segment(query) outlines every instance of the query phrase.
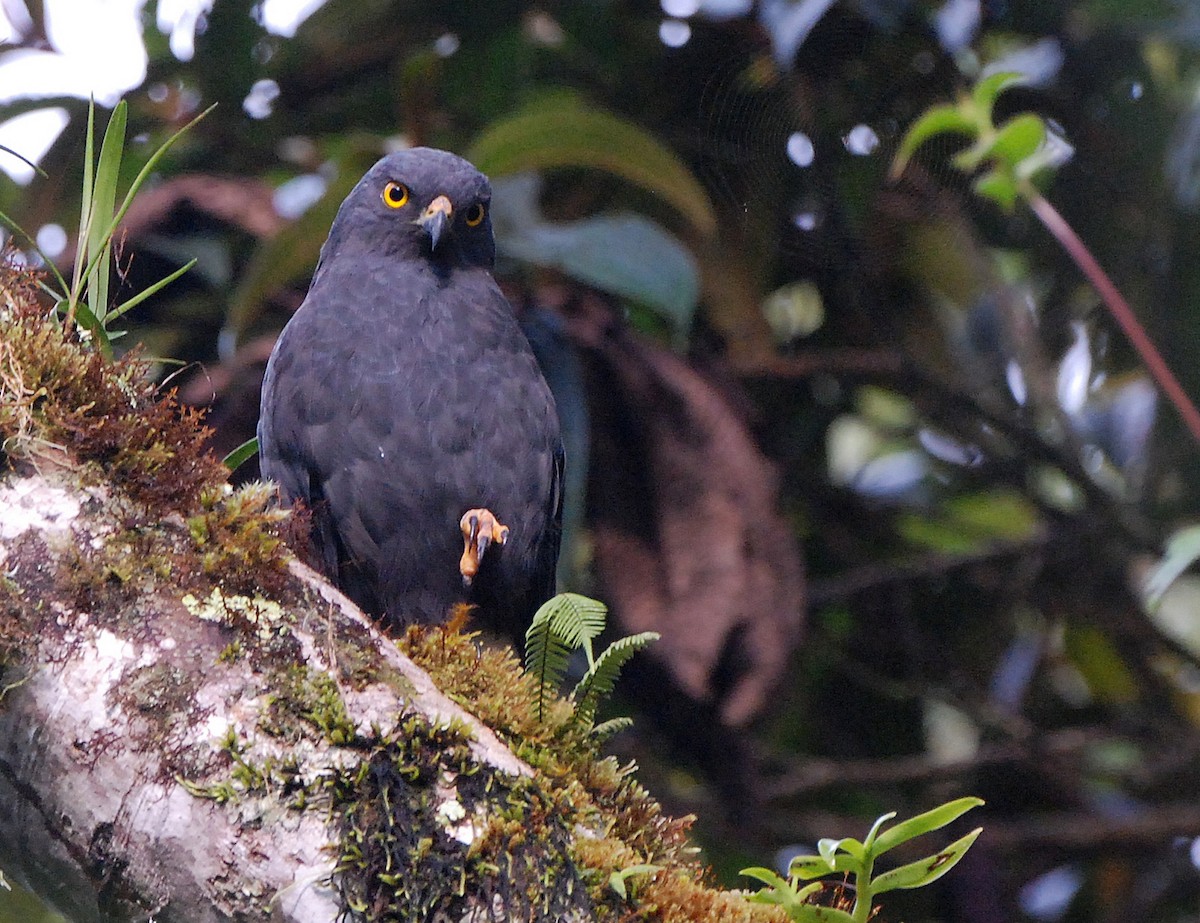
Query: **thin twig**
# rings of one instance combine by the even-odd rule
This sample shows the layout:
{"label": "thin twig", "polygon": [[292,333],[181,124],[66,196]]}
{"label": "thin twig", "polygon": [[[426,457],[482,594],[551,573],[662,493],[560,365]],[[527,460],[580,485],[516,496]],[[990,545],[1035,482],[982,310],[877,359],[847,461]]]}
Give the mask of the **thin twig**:
{"label": "thin twig", "polygon": [[1195,440],[1200,444],[1200,413],[1171,370],[1120,292],[1070,225],[1051,203],[1030,186],[1026,193],[1028,203],[1041,222],[1060,243],[1097,291],[1112,316],[1123,330],[1155,382],[1180,415]]}

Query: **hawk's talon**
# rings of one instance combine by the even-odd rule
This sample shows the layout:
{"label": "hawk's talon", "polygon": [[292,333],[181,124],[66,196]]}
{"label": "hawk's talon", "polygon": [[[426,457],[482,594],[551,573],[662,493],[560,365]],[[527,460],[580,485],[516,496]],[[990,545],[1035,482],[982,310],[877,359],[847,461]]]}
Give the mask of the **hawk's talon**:
{"label": "hawk's talon", "polygon": [[498,520],[492,512],[485,508],[470,509],[460,518],[460,529],[464,537],[464,551],[460,559],[459,568],[465,585],[469,586],[478,572],[485,554],[492,543],[502,546],[506,543],[510,530]]}

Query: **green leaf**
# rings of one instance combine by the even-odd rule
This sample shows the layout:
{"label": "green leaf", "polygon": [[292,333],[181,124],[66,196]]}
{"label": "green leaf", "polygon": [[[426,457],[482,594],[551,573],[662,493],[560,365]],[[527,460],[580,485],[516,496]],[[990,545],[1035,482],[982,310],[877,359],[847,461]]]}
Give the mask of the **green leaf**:
{"label": "green leaf", "polygon": [[1001,93],[1013,87],[1026,83],[1028,79],[1026,75],[1016,72],[999,72],[987,76],[978,81],[972,91],[971,99],[979,115],[981,125],[990,125],[992,121],[992,114],[995,101]]}
{"label": "green leaf", "polygon": [[771,888],[791,891],[792,887],[789,882],[772,869],[761,867],[748,867],[740,870],[740,875],[752,878]]}
{"label": "green leaf", "polygon": [[[892,811],[885,814],[876,819],[869,831],[867,837],[861,845],[860,850],[856,857],[862,859],[867,852],[873,855],[879,854],[874,848],[879,832],[885,823],[895,818],[896,812]],[[843,847],[846,851],[851,852],[851,850]],[[857,846],[857,841],[853,841]]]}
{"label": "green leaf", "polygon": [[980,177],[974,182],[973,187],[980,196],[990,200],[1006,212],[1011,212],[1020,194],[1020,189],[1017,183],[1009,173],[999,170],[991,170]]}
{"label": "green leaf", "polygon": [[560,92],[542,98],[489,126],[475,141],[466,155],[481,171],[496,177],[523,171],[568,167],[602,169],[656,195],[676,210],[705,238],[716,237],[717,221],[708,195],[681,159],[672,150],[633,122],[600,108],[572,93]]}
{"label": "green leaf", "polygon": [[258,441],[256,437],[246,441],[227,454],[222,461],[226,468],[232,473],[251,458],[258,452]]}
{"label": "green leaf", "polygon": [[556,633],[572,649],[578,648],[599,636],[605,627],[608,609],[604,603],[576,593],[562,593],[554,597],[541,607],[535,615],[535,623],[541,615],[553,626]]}
{"label": "green leaf", "polygon": [[973,808],[983,805],[984,801],[977,797],[969,796],[954,800],[897,824],[879,835],[874,844],[874,855],[880,855],[895,847],[916,837],[946,826]]}
{"label": "green leaf", "polygon": [[[111,356],[111,337],[99,319],[95,317],[91,310],[85,302],[78,302],[75,306],[75,322],[90,332],[96,345],[104,356]],[[69,303],[63,301],[60,305],[60,313],[66,314],[69,309]]]}
{"label": "green leaf", "polygon": [[1170,585],[1196,561],[1200,559],[1200,526],[1191,526],[1175,532],[1167,541],[1164,556],[1160,562],[1147,576],[1143,589],[1145,604],[1150,607],[1157,606]]}
{"label": "green leaf", "polygon": [[872,893],[878,894],[897,889],[911,889],[926,885],[940,878],[958,863],[982,831],[982,828],[977,828],[936,854],[889,871],[875,878],[872,883]]}
{"label": "green leaf", "polygon": [[586,644],[591,664],[590,641],[602,632],[606,621],[607,607],[602,603],[577,594],[565,593],[551,598],[538,609],[526,634],[526,672],[534,676],[539,684],[538,719],[543,719],[546,700],[561,683],[572,651]]}
{"label": "green leaf", "polygon": [[122,316],[130,310],[151,297],[184,274],[197,264],[197,259],[193,258],[184,265],[127,300],[109,312],[105,319],[106,323]]}
{"label": "green leaf", "polygon": [[575,704],[575,720],[582,724],[590,724],[601,701],[611,693],[622,668],[634,654],[661,637],[657,632],[643,632],[622,638],[610,645],[600,656],[577,685],[573,693]]}
{"label": "green leaf", "polygon": [[[20,153],[5,145],[0,144],[0,151],[13,157],[21,161],[27,166],[33,170],[40,176],[45,179],[50,179],[49,175],[36,163]],[[3,876],[0,872],[0,884],[3,884]]]}
{"label": "green leaf", "polygon": [[[151,156],[135,178],[115,215],[113,209],[124,139],[127,105],[122,100],[114,110],[105,136],[93,184],[92,145],[94,104],[89,107],[89,124],[86,145],[80,237],[73,283],[69,299],[69,314],[80,315],[83,280],[87,280],[88,312],[94,320],[97,346],[105,356],[111,356],[111,340],[120,335],[106,332],[105,324],[114,315],[107,310],[112,238],[141,186],[167,150],[186,132],[213,110],[211,106],[169,137]],[[124,311],[140,301],[140,297],[126,303]],[[154,292],[176,277],[177,273],[158,285]],[[86,268],[82,258],[86,253]]]}
{"label": "green leaf", "polygon": [[788,872],[790,876],[805,880],[809,880],[836,872],[848,872],[856,870],[860,867],[860,863],[848,854],[843,853],[833,856],[832,862],[819,855],[803,855],[794,857],[791,861]]}
{"label": "green leaf", "polygon": [[914,154],[926,141],[943,134],[963,134],[977,137],[984,126],[958,106],[947,104],[941,104],[930,108],[914,123],[909,127],[900,144],[891,166],[890,175],[892,179],[897,178],[903,171]]}
{"label": "green leaf", "polygon": [[628,899],[628,894],[626,882],[629,878],[639,875],[652,875],[661,870],[662,866],[647,864],[638,864],[612,872],[609,877],[609,886],[623,899]]}
{"label": "green leaf", "polygon": [[101,144],[92,192],[87,235],[88,274],[87,281],[87,300],[93,314],[103,326],[107,321],[111,270],[111,233],[108,226],[116,206],[117,187],[125,140],[128,105],[122,99],[113,110]]}
{"label": "green leaf", "polygon": [[1031,113],[1023,113],[1012,118],[999,127],[991,145],[990,155],[1015,169],[1020,162],[1037,151],[1046,139],[1046,125],[1041,117]]}
{"label": "green leaf", "polygon": [[590,737],[599,744],[602,744],[617,734],[634,726],[631,718],[622,716],[610,719],[595,726],[590,732]]}
{"label": "green leaf", "polygon": [[536,617],[526,633],[525,671],[535,678],[539,685],[537,704],[538,721],[543,720],[547,699],[561,683],[566,670],[571,650],[553,631],[549,620]]}
{"label": "green leaf", "polygon": [[95,164],[94,157],[94,135],[95,105],[94,98],[90,98],[89,103],[85,142],[79,230],[77,235],[75,259],[73,263],[73,278],[69,296],[72,304],[77,300],[82,291],[81,282],[85,268],[88,262],[87,251],[89,236],[89,229],[92,219],[92,206]]}
{"label": "green leaf", "polygon": [[757,880],[767,886],[746,898],[751,902],[782,907],[793,920],[801,920],[814,919],[803,915],[807,909],[817,907],[806,902],[808,897],[821,889],[821,883],[815,883],[799,889],[794,883],[783,878],[771,869],[760,867],[752,867],[741,870],[740,874]]}

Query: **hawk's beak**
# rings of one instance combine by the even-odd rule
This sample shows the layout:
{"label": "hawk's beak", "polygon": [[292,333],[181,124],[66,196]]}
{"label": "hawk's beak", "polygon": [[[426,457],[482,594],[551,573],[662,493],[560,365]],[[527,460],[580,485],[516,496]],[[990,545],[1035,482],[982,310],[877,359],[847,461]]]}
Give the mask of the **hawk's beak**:
{"label": "hawk's beak", "polygon": [[449,227],[453,209],[452,204],[446,195],[438,195],[429,205],[417,221],[429,235],[432,249],[436,250],[439,242]]}

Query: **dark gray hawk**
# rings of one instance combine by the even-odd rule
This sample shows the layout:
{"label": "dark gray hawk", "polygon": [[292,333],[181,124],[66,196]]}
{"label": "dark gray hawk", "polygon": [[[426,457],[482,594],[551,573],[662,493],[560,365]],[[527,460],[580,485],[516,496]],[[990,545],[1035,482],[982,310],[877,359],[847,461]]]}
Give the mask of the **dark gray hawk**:
{"label": "dark gray hawk", "polygon": [[560,533],[563,453],[554,401],[513,312],[491,275],[495,249],[489,213],[490,183],[470,163],[445,151],[417,148],[388,155],[374,165],[340,206],[305,300],[283,330],[267,366],[258,427],[262,474],[278,483],[285,502],[302,501],[312,512],[314,548],[328,575],[366,611],[392,625],[443,622],[456,602],[478,603],[489,623],[516,634],[542,602],[553,594]]}

